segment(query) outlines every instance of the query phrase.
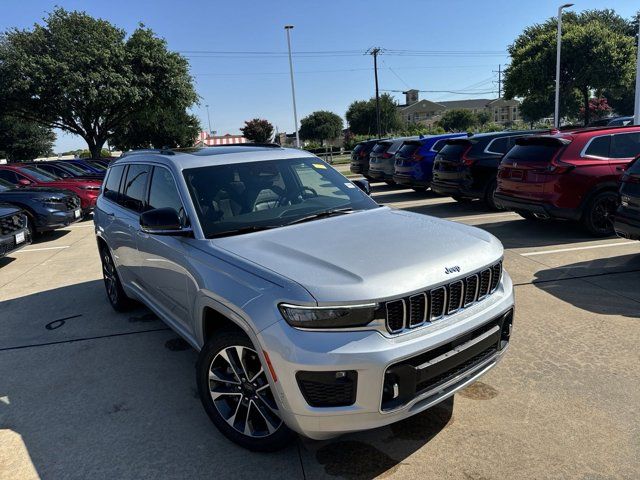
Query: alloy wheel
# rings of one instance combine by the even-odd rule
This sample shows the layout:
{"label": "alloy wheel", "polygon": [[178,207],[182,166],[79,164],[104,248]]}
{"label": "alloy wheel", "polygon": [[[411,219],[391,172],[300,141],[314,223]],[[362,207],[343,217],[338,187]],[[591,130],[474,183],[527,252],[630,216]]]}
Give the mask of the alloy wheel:
{"label": "alloy wheel", "polygon": [[220,350],[215,356],[209,367],[208,375],[209,391],[215,407],[223,419],[233,428],[240,433],[249,437],[266,437],[275,433],[282,424],[278,411],[276,403],[270,388],[267,377],[256,351],[246,346],[234,345]]}
{"label": "alloy wheel", "polygon": [[606,195],[597,200],[593,206],[591,213],[591,222],[595,229],[600,233],[605,234],[611,232],[613,228],[610,217],[617,207],[617,202],[615,196],[611,195]]}
{"label": "alloy wheel", "polygon": [[112,303],[117,303],[117,280],[115,267],[111,258],[109,254],[105,252],[103,255],[103,275],[107,294],[109,298]]}

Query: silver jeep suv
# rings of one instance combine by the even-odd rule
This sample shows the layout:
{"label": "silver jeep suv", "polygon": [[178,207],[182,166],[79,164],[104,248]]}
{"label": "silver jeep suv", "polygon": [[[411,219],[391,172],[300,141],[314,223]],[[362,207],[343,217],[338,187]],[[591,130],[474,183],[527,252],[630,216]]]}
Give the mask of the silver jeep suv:
{"label": "silver jeep suv", "polygon": [[266,146],[229,146],[184,151],[136,151],[111,163],[95,210],[94,221],[108,299],[117,311],[127,308],[133,299],[143,303],[200,352],[195,377],[205,411],[224,435],[248,449],[267,451],[283,447],[296,432],[314,439],[326,439],[347,432],[373,428],[399,421],[437,404],[491,369],[505,353],[511,332],[514,302],[511,279],[502,268],[503,245],[484,230],[378,205],[369,196],[366,181],[350,181],[320,159],[304,151]]}

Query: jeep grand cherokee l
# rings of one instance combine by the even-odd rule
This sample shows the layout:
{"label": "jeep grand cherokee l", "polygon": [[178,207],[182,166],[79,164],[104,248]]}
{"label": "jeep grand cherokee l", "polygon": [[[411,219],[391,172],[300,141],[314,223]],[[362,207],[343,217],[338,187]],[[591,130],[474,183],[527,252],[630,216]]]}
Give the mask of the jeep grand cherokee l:
{"label": "jeep grand cherokee l", "polygon": [[31,243],[31,238],[28,229],[26,215],[18,207],[8,204],[0,202],[0,258]]}
{"label": "jeep grand cherokee l", "polygon": [[[195,372],[200,398],[212,421],[226,437],[251,450],[276,450],[288,442],[295,431],[317,440],[389,424],[431,407],[477,379],[502,359],[509,342],[513,317],[513,284],[502,268],[503,248],[497,239],[483,230],[423,215],[380,206],[336,170],[312,154],[300,150],[251,146],[220,147],[183,152],[143,153],[122,157],[111,164],[93,216],[108,299],[116,310],[126,308],[130,298],[143,302],[200,352]],[[361,232],[386,241],[371,243],[366,251],[369,261],[362,261]]]}
{"label": "jeep grand cherokee l", "polygon": [[482,199],[490,209],[497,209],[494,199],[498,167],[503,156],[514,144],[515,140],[523,136],[541,132],[540,131],[508,131],[474,135],[472,137],[449,140],[436,156],[433,168],[433,178],[431,184],[431,189],[438,194],[450,196],[459,202],[471,199]]}
{"label": "jeep grand cherokee l", "polygon": [[593,236],[606,236],[614,233],[611,217],[618,205],[618,182],[625,168],[640,152],[640,126],[626,127],[608,127],[563,131],[557,134],[518,139],[514,148],[504,157],[500,166],[495,201],[500,205],[515,211],[525,217],[551,218],[580,221]]}

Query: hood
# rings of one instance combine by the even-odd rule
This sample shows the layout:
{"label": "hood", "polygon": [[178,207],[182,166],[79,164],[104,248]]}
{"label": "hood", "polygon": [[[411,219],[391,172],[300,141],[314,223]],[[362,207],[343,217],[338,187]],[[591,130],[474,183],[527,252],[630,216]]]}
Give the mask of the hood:
{"label": "hood", "polygon": [[[382,207],[376,209],[313,221],[266,231],[210,240],[212,246],[218,247],[297,282],[310,292],[319,303],[378,301],[427,289],[432,286],[462,278],[500,259],[503,254],[502,244],[490,234],[477,228],[411,212]],[[459,273],[445,274],[445,267],[460,267]]]}
{"label": "hood", "polygon": [[0,201],[0,217],[2,217],[18,213],[22,210],[21,209],[13,205],[6,203],[4,203]]}

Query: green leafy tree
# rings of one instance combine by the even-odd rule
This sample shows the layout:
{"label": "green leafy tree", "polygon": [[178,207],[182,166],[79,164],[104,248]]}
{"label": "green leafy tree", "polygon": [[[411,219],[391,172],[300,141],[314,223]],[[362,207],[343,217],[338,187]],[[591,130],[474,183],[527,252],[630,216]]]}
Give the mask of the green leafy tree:
{"label": "green leafy tree", "polygon": [[[353,101],[348,108],[345,116],[349,125],[350,130],[355,134],[364,135],[377,135],[376,114],[376,106],[375,97],[368,100]],[[380,115],[382,135],[386,135],[392,132],[400,131],[403,127],[396,103],[391,95],[386,93],[380,96]]]}
{"label": "green leafy tree", "polygon": [[481,111],[477,113],[476,114],[476,118],[479,125],[483,126],[489,123],[491,119],[491,115],[487,112],[485,111]]}
{"label": "green leafy tree", "polygon": [[[633,83],[635,72],[635,43],[632,23],[627,21],[611,10],[592,10],[579,13],[568,12],[563,17],[562,59],[560,79],[561,95],[561,111],[564,117],[577,117],[581,105],[586,113],[584,117],[585,125],[590,119],[589,101],[594,91],[610,90],[618,93],[621,99]],[[535,113],[539,117],[550,116],[553,110],[553,94],[555,85],[556,43],[557,20],[552,18],[545,22],[528,27],[508,48],[512,60],[505,72],[505,98],[524,97],[523,113],[531,122]],[[579,103],[574,102],[577,94],[580,99]]]}
{"label": "green leafy tree", "polygon": [[58,7],[44,20],[44,24],[25,30],[11,29],[0,35],[0,103],[13,115],[36,122],[48,128],[56,128],[81,136],[86,142],[93,157],[98,157],[102,147],[118,130],[144,116],[144,112],[173,111],[184,110],[198,100],[188,70],[188,61],[179,54],[168,51],[166,42],[141,24],[128,38],[123,30],[104,20],[94,18],[83,12],[70,12]]}
{"label": "green leafy tree", "polygon": [[332,140],[340,137],[343,129],[343,122],[342,118],[333,112],[325,111],[316,111],[301,120],[299,132],[300,136],[303,140],[310,140],[319,142],[323,146],[325,140]]}
{"label": "green leafy tree", "polygon": [[446,131],[453,132],[459,132],[468,131],[478,124],[478,118],[472,111],[464,109],[453,109],[445,111],[437,123],[441,127]]}
{"label": "green leafy tree", "polygon": [[52,148],[56,138],[54,132],[49,128],[44,127],[36,123],[9,116],[0,116],[0,158],[5,158],[10,161],[27,160],[31,160],[38,157],[49,156],[53,154]]}
{"label": "green leafy tree", "polygon": [[[78,152],[77,155],[80,158],[91,158],[92,156],[90,151],[85,149]],[[100,153],[101,158],[107,158],[111,156],[111,154],[109,150],[103,148]]]}
{"label": "green leafy tree", "polygon": [[110,143],[116,148],[124,151],[141,148],[163,148],[192,147],[200,130],[200,123],[197,117],[189,113],[184,109],[169,110],[164,108],[158,109],[147,109],[137,114],[133,115],[131,120],[115,129],[111,138]]}
{"label": "green leafy tree", "polygon": [[270,141],[274,132],[274,128],[271,123],[264,119],[255,118],[251,120],[245,121],[245,126],[240,130],[245,138],[257,143],[265,143]]}

